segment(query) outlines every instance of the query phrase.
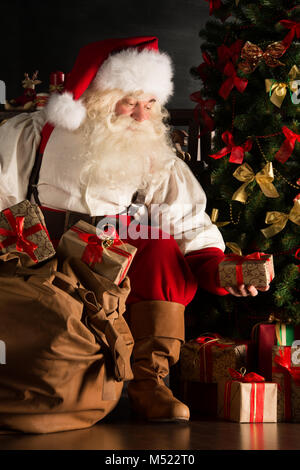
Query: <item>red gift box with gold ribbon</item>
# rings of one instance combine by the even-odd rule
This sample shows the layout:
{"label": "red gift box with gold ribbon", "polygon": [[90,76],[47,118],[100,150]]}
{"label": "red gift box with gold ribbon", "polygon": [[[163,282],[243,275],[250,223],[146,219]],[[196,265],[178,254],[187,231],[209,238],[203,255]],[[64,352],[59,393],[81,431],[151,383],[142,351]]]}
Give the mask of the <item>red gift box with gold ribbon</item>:
{"label": "red gift box with gold ribbon", "polygon": [[245,374],[245,370],[237,371],[229,368],[231,380],[222,380],[218,385],[218,417],[227,420],[243,423],[277,422],[277,383],[265,382],[265,378],[253,372]]}
{"label": "red gift box with gold ribbon", "polygon": [[50,258],[56,254],[55,250],[51,242],[42,213],[37,205],[30,203],[27,199],[21,202],[4,210],[0,214],[0,246],[1,254],[12,252],[22,253],[21,260],[21,264],[28,267]]}
{"label": "red gift box with gold ribbon", "polygon": [[241,256],[236,254],[230,254],[226,255],[223,261],[219,265],[219,285],[222,287],[232,286],[232,287],[243,284],[248,285],[254,285],[257,287],[266,287],[271,282],[275,275],[272,255],[258,252],[256,252],[245,256]]}
{"label": "red gift box with gold ribbon", "polygon": [[61,258],[72,257],[78,257],[84,262],[93,270],[117,284],[121,284],[127,273],[137,249],[133,246],[122,241],[113,227],[106,231],[101,233],[97,233],[97,228],[89,224],[82,220],[80,220],[63,235],[57,247],[57,253]]}

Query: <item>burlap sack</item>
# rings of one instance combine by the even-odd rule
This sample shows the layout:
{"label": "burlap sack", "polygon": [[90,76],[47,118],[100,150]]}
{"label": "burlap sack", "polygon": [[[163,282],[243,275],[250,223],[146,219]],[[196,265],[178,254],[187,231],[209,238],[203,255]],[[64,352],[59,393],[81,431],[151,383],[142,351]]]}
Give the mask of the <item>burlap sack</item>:
{"label": "burlap sack", "polygon": [[22,268],[19,256],[10,253],[0,257],[0,303],[1,307],[0,338],[6,346],[6,364],[0,364],[0,429],[34,433],[46,433],[90,427],[109,413],[117,404],[121,394],[124,380],[131,380],[130,356],[133,345],[133,340],[129,329],[122,315],[125,309],[125,302],[130,289],[128,277],[119,286],[95,273],[79,260],[75,259],[66,260],[60,272],[57,271],[57,262],[56,258],[33,268]]}

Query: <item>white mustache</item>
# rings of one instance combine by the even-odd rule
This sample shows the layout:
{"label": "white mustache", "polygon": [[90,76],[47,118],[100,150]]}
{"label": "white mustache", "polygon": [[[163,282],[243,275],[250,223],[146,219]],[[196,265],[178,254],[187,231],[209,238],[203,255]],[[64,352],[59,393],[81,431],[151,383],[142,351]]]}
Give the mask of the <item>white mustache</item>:
{"label": "white mustache", "polygon": [[121,115],[117,116],[113,115],[108,121],[108,125],[109,129],[113,132],[128,131],[132,131],[136,132],[145,133],[151,136],[155,137],[155,131],[152,122],[149,120],[142,121],[138,121],[134,120],[131,116],[125,115]]}

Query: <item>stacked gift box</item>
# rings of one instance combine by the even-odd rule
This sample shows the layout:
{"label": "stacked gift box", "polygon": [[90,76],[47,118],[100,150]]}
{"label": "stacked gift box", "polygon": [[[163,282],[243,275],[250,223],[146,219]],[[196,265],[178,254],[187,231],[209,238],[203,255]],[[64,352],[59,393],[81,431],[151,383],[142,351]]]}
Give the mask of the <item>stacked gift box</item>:
{"label": "stacked gift box", "polygon": [[240,422],[277,422],[277,385],[273,383],[266,383],[265,378],[255,372],[247,372],[251,367],[252,356],[251,343],[235,341],[215,335],[203,335],[184,344],[181,349],[179,373],[179,386],[176,391],[179,397],[190,407],[192,416],[198,415],[208,418],[217,418]]}
{"label": "stacked gift box", "polygon": [[199,415],[213,418],[217,416],[217,383],[226,373],[228,367],[240,367],[244,365],[245,355],[245,345],[236,346],[232,341],[222,338],[216,334],[205,334],[184,344],[181,349],[179,369],[178,372],[179,378],[178,395],[184,402],[188,404],[193,415]]}

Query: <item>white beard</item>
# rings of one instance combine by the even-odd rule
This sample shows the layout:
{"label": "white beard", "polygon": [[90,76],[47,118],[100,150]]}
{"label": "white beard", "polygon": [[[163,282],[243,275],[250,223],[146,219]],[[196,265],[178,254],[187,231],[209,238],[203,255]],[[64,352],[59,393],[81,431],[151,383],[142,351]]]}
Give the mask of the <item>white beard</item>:
{"label": "white beard", "polygon": [[173,150],[166,137],[166,132],[157,132],[153,123],[149,120],[137,122],[129,116],[122,115],[117,117],[111,116],[105,120],[88,120],[80,129],[85,143],[85,150],[81,157],[83,161],[81,176],[81,183],[85,186],[98,188],[102,185],[111,189],[119,188],[120,190],[128,188],[133,190],[142,189],[155,180],[159,181],[168,174],[170,165],[167,164],[174,161],[175,155]]}

